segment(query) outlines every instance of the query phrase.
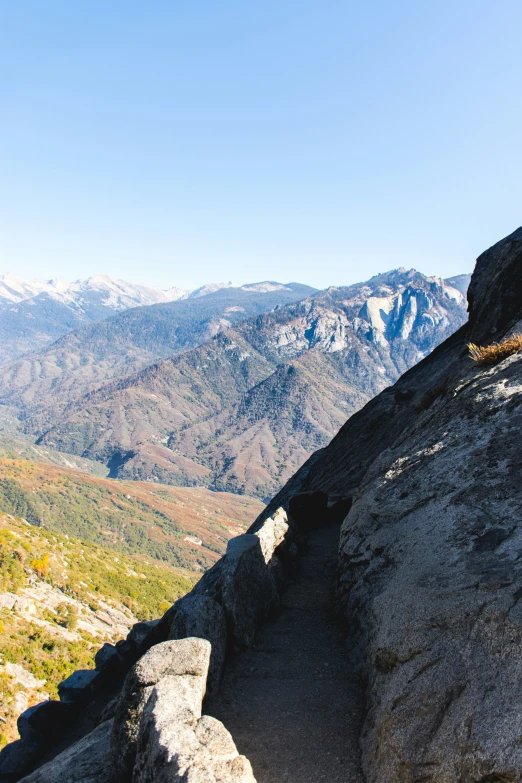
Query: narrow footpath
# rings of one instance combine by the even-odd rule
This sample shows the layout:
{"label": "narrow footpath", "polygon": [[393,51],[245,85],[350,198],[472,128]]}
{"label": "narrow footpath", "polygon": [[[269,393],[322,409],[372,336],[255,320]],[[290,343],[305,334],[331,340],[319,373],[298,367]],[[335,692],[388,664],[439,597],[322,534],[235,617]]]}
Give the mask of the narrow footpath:
{"label": "narrow footpath", "polygon": [[350,667],[341,629],[332,612],[331,594],[340,530],[338,524],[312,530],[308,537],[308,545],[301,559],[297,581],[289,585],[282,597],[281,610],[276,619],[261,629],[255,647],[238,655],[227,665],[220,692],[205,704],[204,712],[221,720],[232,735],[239,751],[250,759],[258,783],[363,783],[359,765],[358,740],[361,716],[360,695],[356,684],[350,676]]}

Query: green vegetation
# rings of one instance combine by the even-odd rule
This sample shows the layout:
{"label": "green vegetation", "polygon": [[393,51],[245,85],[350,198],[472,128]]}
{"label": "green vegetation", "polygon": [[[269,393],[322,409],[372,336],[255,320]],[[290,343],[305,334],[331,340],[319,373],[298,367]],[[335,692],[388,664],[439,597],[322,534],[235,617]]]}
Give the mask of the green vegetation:
{"label": "green vegetation", "polygon": [[[160,617],[178,597],[189,591],[203,569],[213,564],[223,551],[230,536],[241,532],[259,513],[263,506],[252,498],[213,493],[203,489],[167,488],[153,484],[116,481],[49,464],[0,457],[0,595],[0,694],[0,746],[16,738],[16,718],[25,708],[57,693],[57,684],[76,669],[93,667],[93,655],[104,641],[118,641],[135,621]],[[32,686],[23,683],[31,675],[44,683],[35,681]],[[13,672],[12,665],[24,667]]]}
{"label": "green vegetation", "polygon": [[16,720],[22,708],[47,698],[58,698],[57,685],[77,669],[93,667],[93,656],[100,644],[99,640],[84,633],[75,641],[70,641],[61,637],[34,623],[15,616],[4,608],[0,613],[0,655],[2,664],[11,663],[20,665],[44,684],[39,688],[28,691],[7,674],[3,667],[0,673],[0,714],[3,719],[0,729],[0,748],[17,738]]}
{"label": "green vegetation", "polygon": [[39,524],[39,518],[35,506],[29,493],[25,492],[17,482],[9,478],[4,478],[0,484],[0,509],[14,515],[25,519],[32,524]]}
{"label": "green vegetation", "polygon": [[[58,588],[65,594],[95,609],[99,599],[125,605],[139,619],[151,619],[161,615],[161,606],[167,600],[169,606],[178,597],[191,589],[196,577],[182,574],[170,566],[145,561],[139,557],[129,557],[117,556],[115,551],[68,537],[64,537],[40,527],[34,527],[19,520],[4,518],[3,525],[0,529],[0,583],[2,591],[16,593],[27,584],[31,572],[54,587]],[[76,623],[69,608],[63,604],[53,620],[67,629]]]}
{"label": "green vegetation", "polygon": [[[16,738],[16,717],[22,709],[47,697],[56,698],[58,684],[76,669],[93,667],[93,655],[106,639],[115,640],[110,634],[110,626],[105,637],[95,636],[80,627],[80,621],[93,616],[101,604],[125,611],[130,623],[132,615],[138,619],[150,619],[161,616],[178,597],[191,589],[196,577],[182,574],[170,566],[147,562],[138,557],[119,557],[114,551],[55,533],[0,513],[0,593],[18,594],[24,599],[24,589],[44,581],[65,598],[52,609],[45,604],[45,594],[39,605],[31,592],[32,604],[37,613],[25,614],[23,605],[0,609],[0,715],[3,719],[0,746]],[[34,689],[26,689],[5,671],[4,664],[19,664],[28,672],[45,683]]]}
{"label": "green vegetation", "polygon": [[[45,680],[45,691],[52,698],[58,698],[57,685],[76,670],[82,668],[93,668],[93,653],[100,647],[100,640],[85,634],[77,641],[69,641],[54,634],[34,623],[20,619],[12,620],[6,611],[1,612],[3,628],[1,639],[1,653],[3,661],[22,665],[39,680]],[[6,703],[1,697],[0,702]]]}
{"label": "green vegetation", "polygon": [[[154,493],[155,485],[142,486],[123,483],[23,460],[0,459],[0,471],[4,477],[0,482],[0,511],[25,519],[32,524],[63,535],[71,535],[80,540],[112,549],[124,555],[139,554],[146,558],[192,571],[204,571],[216,561],[215,552],[222,555],[225,541],[228,537],[226,525],[235,520],[233,510],[225,513],[225,504],[223,500],[216,504],[224,509],[220,536],[212,534],[202,547],[195,548],[184,541],[187,532],[193,532],[187,524],[187,518],[193,519],[198,514],[180,503],[175,495],[163,497]],[[258,512],[256,503],[245,498],[240,508],[240,514],[244,515],[249,503],[254,506],[248,521],[254,519]]]}
{"label": "green vegetation", "polygon": [[[59,475],[53,475],[53,482],[40,483],[37,491],[27,491],[21,483],[13,478],[4,478],[0,485],[0,510],[25,519],[32,524],[49,527],[58,532],[67,533],[88,541],[105,544],[109,542],[119,552],[140,552],[153,558],[189,569],[195,565],[184,556],[183,550],[172,546],[172,539],[182,539],[182,529],[167,516],[134,498],[115,497],[112,491],[85,481],[82,477],[75,482],[74,477],[60,479]],[[151,527],[158,527],[164,534],[163,541],[149,537],[143,526],[133,521],[142,520],[145,516]],[[12,463],[5,468],[11,468],[12,474],[26,480],[29,462],[19,468]],[[5,465],[6,461],[0,460],[0,465]]]}
{"label": "green vegetation", "polygon": [[27,545],[20,544],[18,539],[9,530],[0,530],[0,592],[8,591],[17,592],[21,586],[25,583],[25,574],[23,566],[26,556]]}

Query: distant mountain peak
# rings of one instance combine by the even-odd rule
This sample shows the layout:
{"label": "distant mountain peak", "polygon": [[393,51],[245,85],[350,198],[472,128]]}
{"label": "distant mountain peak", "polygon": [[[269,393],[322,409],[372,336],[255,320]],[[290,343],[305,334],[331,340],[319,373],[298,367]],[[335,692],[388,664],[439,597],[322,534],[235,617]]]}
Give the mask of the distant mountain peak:
{"label": "distant mountain peak", "polygon": [[227,283],[224,282],[220,283],[212,283],[206,284],[188,293],[187,298],[196,298],[210,294],[218,291],[225,288],[239,288],[238,284],[235,284],[230,281]]}
{"label": "distant mountain peak", "polygon": [[258,283],[244,285],[240,287],[246,291],[253,291],[263,293],[271,291],[284,290],[290,290],[290,287],[274,281],[263,281]]}

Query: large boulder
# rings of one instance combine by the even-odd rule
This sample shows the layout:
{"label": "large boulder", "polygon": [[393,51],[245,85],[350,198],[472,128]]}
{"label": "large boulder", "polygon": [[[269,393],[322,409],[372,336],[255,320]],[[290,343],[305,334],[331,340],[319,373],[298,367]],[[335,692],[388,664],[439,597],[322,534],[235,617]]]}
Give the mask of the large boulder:
{"label": "large boulder", "polygon": [[131,629],[126,639],[126,640],[131,646],[136,658],[139,658],[144,655],[154,642],[154,631],[160,620],[152,620],[150,621],[142,621],[135,624]]}
{"label": "large boulder", "polygon": [[276,551],[285,541],[291,542],[294,532],[292,528],[286,512],[283,508],[279,508],[273,515],[265,520],[263,525],[254,533],[259,539],[263,555],[267,564],[270,562]]}
{"label": "large boulder", "polygon": [[91,670],[77,670],[58,685],[58,692],[61,701],[67,703],[84,703],[90,700],[95,692],[99,689],[103,682],[100,672],[95,669]]}
{"label": "large boulder", "polygon": [[18,717],[17,726],[21,738],[32,736],[37,737],[47,741],[54,739],[62,734],[65,728],[69,725],[71,720],[76,716],[77,710],[74,704],[66,703],[52,700],[48,700],[37,704],[27,709]]}
{"label": "large boulder", "polygon": [[136,661],[131,659],[129,655],[123,655],[119,648],[109,643],[105,643],[98,651],[95,656],[95,666],[96,670],[102,672],[104,676],[103,678],[105,682],[121,677],[130,667]]}
{"label": "large boulder", "polygon": [[477,343],[490,340],[495,340],[519,320],[522,300],[522,226],[509,236],[497,243],[478,258],[468,291],[470,340]]}
{"label": "large boulder", "polygon": [[136,748],[141,718],[142,714],[156,684],[165,677],[174,676],[185,676],[192,682],[194,703],[199,699],[201,704],[205,691],[210,658],[211,646],[205,639],[187,638],[176,641],[169,641],[158,644],[142,657],[127,675],[118,703],[115,714],[111,740],[111,755],[115,775],[119,783],[125,783],[132,780],[132,773],[136,757]]}
{"label": "large boulder", "polygon": [[37,766],[39,760],[45,752],[46,748],[46,741],[31,732],[29,734],[20,739],[10,743],[4,747],[0,754],[0,783],[13,783],[20,780],[23,775]]}

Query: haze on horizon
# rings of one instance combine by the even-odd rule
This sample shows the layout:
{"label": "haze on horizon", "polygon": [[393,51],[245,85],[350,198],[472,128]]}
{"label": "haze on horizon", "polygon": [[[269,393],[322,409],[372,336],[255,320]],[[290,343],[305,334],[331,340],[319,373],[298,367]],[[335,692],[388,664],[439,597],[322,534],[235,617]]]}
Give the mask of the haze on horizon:
{"label": "haze on horizon", "polygon": [[471,271],[476,255],[519,225],[522,184],[520,80],[522,57],[519,41],[522,6],[513,0],[443,2],[400,0],[392,5],[381,0],[365,3],[290,1],[247,4],[236,1],[184,3],[92,2],[86,5],[30,0],[0,8],[2,187],[0,191],[0,274],[9,271],[22,277],[72,280],[102,273],[134,283],[193,289],[207,282],[299,281],[319,288],[356,282],[400,265],[444,277]]}

